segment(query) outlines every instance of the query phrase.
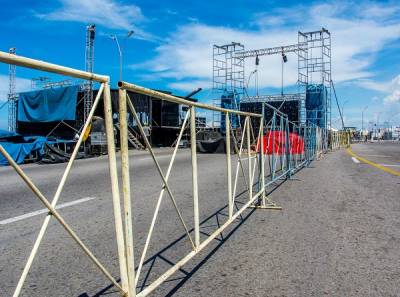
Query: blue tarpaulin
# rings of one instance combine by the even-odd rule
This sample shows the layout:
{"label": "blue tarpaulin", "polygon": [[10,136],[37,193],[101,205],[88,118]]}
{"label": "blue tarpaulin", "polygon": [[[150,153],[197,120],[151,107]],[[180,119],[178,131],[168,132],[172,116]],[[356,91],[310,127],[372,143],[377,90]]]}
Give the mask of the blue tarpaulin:
{"label": "blue tarpaulin", "polygon": [[[17,164],[23,163],[26,156],[33,152],[37,152],[41,156],[44,152],[44,146],[47,141],[46,137],[37,137],[34,139],[30,138],[26,138],[27,141],[31,140],[31,142],[17,143],[5,141],[0,141],[0,145],[4,148]],[[0,166],[8,165],[8,162],[4,156],[0,152]]]}
{"label": "blue tarpaulin", "polygon": [[309,110],[322,110],[325,106],[325,102],[327,94],[327,92],[326,88],[322,85],[310,85],[307,87],[306,100],[306,109]]}
{"label": "blue tarpaulin", "polygon": [[4,138],[17,136],[19,135],[17,133],[4,130],[0,130],[0,140],[1,142],[1,138]]}
{"label": "blue tarpaulin", "polygon": [[305,104],[307,112],[307,120],[321,127],[325,127],[326,123],[325,121],[326,113],[326,106],[327,90],[325,86],[320,84],[314,85],[308,85],[306,95],[306,100]]}
{"label": "blue tarpaulin", "polygon": [[17,120],[23,122],[48,122],[66,120],[76,120],[76,107],[78,86],[70,86],[68,87],[58,88],[27,92],[19,94]]}
{"label": "blue tarpaulin", "polygon": [[[238,104],[238,99],[233,92],[225,92],[221,97],[221,106],[222,108],[231,109],[238,109],[239,103]],[[220,121],[221,119],[221,133],[225,133],[226,126],[226,122],[225,113],[221,112],[220,117],[221,115]],[[232,116],[230,119],[232,128],[236,128],[239,124],[239,121],[237,116]]]}

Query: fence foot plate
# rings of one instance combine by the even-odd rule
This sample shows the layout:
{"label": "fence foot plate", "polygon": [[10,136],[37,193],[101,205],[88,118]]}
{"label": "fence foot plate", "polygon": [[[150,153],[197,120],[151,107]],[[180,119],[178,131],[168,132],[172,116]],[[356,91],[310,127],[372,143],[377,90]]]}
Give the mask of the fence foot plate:
{"label": "fence foot plate", "polygon": [[278,210],[282,210],[282,207],[277,205],[273,202],[269,202],[264,205],[257,204],[257,205],[255,204],[250,206],[251,208],[264,209]]}

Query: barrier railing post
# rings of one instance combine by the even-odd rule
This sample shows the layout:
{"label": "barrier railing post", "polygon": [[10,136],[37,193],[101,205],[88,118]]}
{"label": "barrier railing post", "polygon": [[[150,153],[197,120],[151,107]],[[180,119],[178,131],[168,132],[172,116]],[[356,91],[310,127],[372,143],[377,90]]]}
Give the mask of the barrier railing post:
{"label": "barrier railing post", "polygon": [[280,120],[279,125],[280,123],[279,134],[279,141],[280,151],[279,153],[279,149],[278,152],[279,154],[280,152],[280,167],[282,173],[284,170],[284,166],[283,149],[283,118],[281,114],[280,116]]}
{"label": "barrier railing post", "polygon": [[197,163],[196,140],[196,133],[195,108],[193,105],[190,109],[190,132],[191,150],[192,172],[192,190],[193,200],[194,222],[195,242],[196,250],[200,244],[200,232],[199,213],[198,190],[198,180]]}
{"label": "barrier railing post", "polygon": [[290,151],[290,134],[288,118],[286,118],[285,140],[286,157],[287,171],[287,178],[290,178],[291,174],[291,168]]}
{"label": "barrier railing post", "polygon": [[228,214],[230,219],[232,218],[233,212],[232,188],[232,182],[231,161],[231,153],[230,126],[230,115],[227,111],[225,115],[226,119],[225,121],[226,123],[226,132],[225,130],[226,136],[226,152],[227,172],[227,180],[228,194],[227,192],[228,200]]}
{"label": "barrier railing post", "polygon": [[275,153],[276,149],[275,148],[275,144],[276,118],[276,111],[273,112],[272,121],[272,126],[271,130],[272,136],[272,141],[271,145],[272,149],[271,161],[272,165],[271,172],[271,180],[274,181],[275,179],[275,172],[276,168]]}
{"label": "barrier railing post", "polygon": [[262,198],[261,202],[263,207],[266,207],[266,195],[265,190],[266,192],[265,185],[265,164],[264,145],[264,112],[260,121],[260,134],[259,132],[260,137],[259,142],[260,140],[260,172],[259,183],[261,178],[261,189],[258,189],[263,191],[262,194]]}
{"label": "barrier railing post", "polygon": [[247,142],[247,152],[248,164],[248,168],[249,194],[249,200],[251,200],[253,195],[252,194],[253,188],[252,171],[251,152],[251,143],[250,126],[250,122],[251,120],[249,116],[247,116],[248,121],[248,125],[246,126]]}
{"label": "barrier railing post", "polygon": [[134,260],[133,237],[133,226],[131,210],[130,176],[129,167],[129,155],[128,136],[127,113],[126,90],[119,89],[119,114],[120,134],[121,162],[122,184],[122,190],[124,206],[125,234],[125,248],[127,261],[128,291],[128,297],[136,297],[135,288],[135,269]]}
{"label": "barrier railing post", "polygon": [[107,142],[107,147],[109,162],[109,169],[111,180],[111,186],[113,202],[114,220],[115,224],[118,255],[122,288],[126,291],[128,291],[128,283],[126,258],[123,227],[121,213],[120,198],[118,180],[116,159],[114,138],[111,96],[110,91],[110,87],[108,83],[106,83],[104,91],[104,106],[105,122]]}

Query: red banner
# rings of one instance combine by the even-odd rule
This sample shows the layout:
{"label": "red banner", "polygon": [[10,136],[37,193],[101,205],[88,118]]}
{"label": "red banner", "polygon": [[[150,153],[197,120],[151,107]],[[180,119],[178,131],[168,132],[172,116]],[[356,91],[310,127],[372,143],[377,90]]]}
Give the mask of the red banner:
{"label": "red banner", "polygon": [[[276,131],[270,131],[262,137],[264,150],[264,153],[271,155],[272,154],[286,154],[286,132]],[[294,133],[289,133],[289,150],[291,154],[300,154],[304,153],[304,142],[303,138],[298,135]],[[259,141],[257,144],[257,152],[259,152]]]}

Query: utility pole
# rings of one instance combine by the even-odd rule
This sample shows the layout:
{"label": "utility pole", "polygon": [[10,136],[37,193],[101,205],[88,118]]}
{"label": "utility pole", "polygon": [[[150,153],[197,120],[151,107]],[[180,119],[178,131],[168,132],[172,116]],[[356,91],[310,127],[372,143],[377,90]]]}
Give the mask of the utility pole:
{"label": "utility pole", "polygon": [[[17,99],[18,97],[16,93],[16,66],[10,64],[9,67],[9,83],[8,104],[8,130],[11,132],[16,132],[16,125]],[[13,47],[9,49],[9,53],[15,55],[16,53],[16,49],[17,48]]]}

